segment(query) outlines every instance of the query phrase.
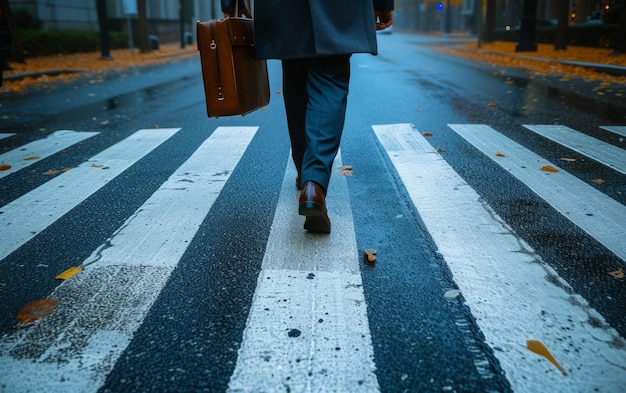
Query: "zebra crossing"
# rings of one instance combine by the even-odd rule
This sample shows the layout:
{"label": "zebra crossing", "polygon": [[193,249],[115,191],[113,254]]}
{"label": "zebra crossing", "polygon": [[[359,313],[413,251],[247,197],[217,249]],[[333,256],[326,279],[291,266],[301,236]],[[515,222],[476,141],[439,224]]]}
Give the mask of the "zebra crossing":
{"label": "zebra crossing", "polygon": [[[446,292],[446,296],[461,296],[495,354],[514,392],[546,391],[621,391],[626,382],[626,340],[493,211],[411,124],[373,125],[373,131],[406,189],[408,196],[453,275],[458,290]],[[83,271],[59,285],[50,296],[60,302],[53,313],[30,325],[9,332],[0,337],[0,392],[57,391],[98,391],[130,343],[210,210],[257,132],[259,127],[218,127],[198,148],[116,232],[82,262]],[[293,212],[295,168],[286,166],[280,194],[242,339],[228,384],[228,391],[381,391],[376,372],[377,358],[368,320],[347,180],[335,175],[328,191],[328,206],[334,228],[330,236],[303,233],[301,219]],[[180,128],[141,130],[0,208],[0,269],[3,260],[181,130]],[[623,238],[626,207],[485,125],[450,124],[452,130],[530,188],[555,209],[626,262]],[[625,150],[600,143],[564,126],[525,126],[531,130],[622,173],[626,162]],[[97,134],[65,130],[1,155],[0,162],[11,164],[10,172],[0,172],[0,179],[25,168],[33,161],[23,157],[49,157]],[[569,373],[564,377],[548,362],[524,348],[529,338],[544,341]],[[534,169],[549,164],[561,170],[552,174]],[[612,126],[603,128],[618,135],[624,128]],[[476,369],[482,369],[481,358],[476,356]],[[343,165],[341,151],[334,166]]]}

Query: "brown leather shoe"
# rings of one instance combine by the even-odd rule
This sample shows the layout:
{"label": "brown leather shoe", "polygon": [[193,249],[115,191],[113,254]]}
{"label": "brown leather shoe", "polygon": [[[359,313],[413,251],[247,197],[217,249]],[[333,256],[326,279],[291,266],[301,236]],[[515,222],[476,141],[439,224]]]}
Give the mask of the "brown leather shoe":
{"label": "brown leather shoe", "polygon": [[304,226],[305,229],[311,232],[322,233],[330,233],[331,224],[327,214],[327,210],[325,204],[325,193],[322,187],[316,183],[311,181],[308,181],[302,185],[302,191],[299,200],[299,214],[307,217]]}

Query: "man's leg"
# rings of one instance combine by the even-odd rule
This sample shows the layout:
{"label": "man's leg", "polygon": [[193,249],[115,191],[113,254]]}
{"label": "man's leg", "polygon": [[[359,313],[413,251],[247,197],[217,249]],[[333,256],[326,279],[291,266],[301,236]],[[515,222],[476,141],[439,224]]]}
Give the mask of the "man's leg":
{"label": "man's leg", "polygon": [[350,55],[335,56],[309,59],[308,75],[306,87],[308,95],[308,102],[305,119],[306,128],[305,135],[305,147],[302,166],[302,182],[313,181],[322,187],[326,193],[332,170],[332,164],[338,151],[345,120],[350,72]]}
{"label": "man's leg", "polygon": [[303,159],[306,146],[305,133],[305,121],[308,98],[306,88],[308,69],[307,61],[302,60],[282,60],[283,78],[283,95],[286,111],[287,121],[292,150],[292,157],[297,170],[298,176],[301,176]]}

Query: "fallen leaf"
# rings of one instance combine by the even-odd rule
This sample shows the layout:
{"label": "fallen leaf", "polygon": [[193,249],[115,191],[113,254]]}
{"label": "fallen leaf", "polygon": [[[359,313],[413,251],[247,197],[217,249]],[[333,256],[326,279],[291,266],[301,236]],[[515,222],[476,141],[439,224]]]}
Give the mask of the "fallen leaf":
{"label": "fallen leaf", "polygon": [[7,164],[0,164],[0,171],[6,171],[11,169],[12,168],[11,165]]}
{"label": "fallen leaf", "polygon": [[533,340],[527,340],[527,348],[531,351],[542,356],[543,356],[547,359],[561,371],[563,375],[567,375],[565,370],[556,360],[545,346],[544,344],[539,341]]}
{"label": "fallen leaf", "polygon": [[2,118],[3,119],[7,120],[11,118],[10,117],[9,115],[3,115]]}
{"label": "fallen leaf", "polygon": [[601,184],[605,183],[605,180],[601,179],[597,178],[599,179],[593,179],[592,182],[596,184]]}
{"label": "fallen leaf", "polygon": [[560,160],[568,162],[575,162],[578,160],[571,158],[560,158]]}
{"label": "fallen leaf", "polygon": [[376,263],[377,257],[376,258],[377,251],[372,249],[365,249],[363,250],[364,256],[364,262],[369,265],[372,265]]}
{"label": "fallen leaf", "polygon": [[66,168],[58,170],[49,170],[43,173],[45,175],[55,175],[64,172],[66,172],[72,169],[73,168],[69,167],[67,168]]}
{"label": "fallen leaf", "polygon": [[104,166],[102,165],[94,164],[93,163],[91,167],[96,168],[101,168]]}
{"label": "fallen leaf", "polygon": [[27,156],[29,157],[25,157],[23,160],[27,161],[32,160],[36,160],[40,158],[39,156]]}
{"label": "fallen leaf", "polygon": [[621,279],[625,277],[624,272],[622,268],[620,268],[616,270],[608,273],[612,276],[612,277],[616,279]]}
{"label": "fallen leaf", "polygon": [[29,323],[35,321],[52,313],[58,305],[58,301],[53,299],[46,298],[31,301],[17,314],[16,320],[20,323]]}
{"label": "fallen leaf", "polygon": [[340,175],[349,176],[353,176],[353,173],[352,166],[346,165],[339,167],[339,173]]}
{"label": "fallen leaf", "polygon": [[507,157],[503,154],[498,152],[496,152],[495,156],[500,157]]}
{"label": "fallen leaf", "polygon": [[104,120],[106,121],[103,121],[99,124],[103,125],[107,125],[109,124],[109,120]]}
{"label": "fallen leaf", "polygon": [[433,136],[433,134],[428,132],[424,132],[423,135],[423,136],[428,137]]}
{"label": "fallen leaf", "polygon": [[449,290],[444,293],[444,297],[447,298],[455,298],[459,296],[461,292],[460,290],[455,289],[453,290]]}
{"label": "fallen leaf", "polygon": [[437,149],[436,147],[436,151],[439,152],[446,152],[446,150],[438,147]]}
{"label": "fallen leaf", "polygon": [[547,165],[548,166],[543,166],[541,169],[542,171],[555,173],[559,170],[551,166]]}
{"label": "fallen leaf", "polygon": [[72,267],[66,270],[55,277],[56,280],[66,280],[71,278],[83,270],[84,270],[84,267],[80,266],[81,267]]}
{"label": "fallen leaf", "polygon": [[276,93],[277,94],[281,94],[281,91],[280,90],[276,90],[275,94]]}
{"label": "fallen leaf", "polygon": [[494,103],[490,103],[486,106],[491,107],[496,107],[496,104]]}
{"label": "fallen leaf", "polygon": [[511,79],[507,79],[506,82],[506,84],[514,84],[514,81]]}

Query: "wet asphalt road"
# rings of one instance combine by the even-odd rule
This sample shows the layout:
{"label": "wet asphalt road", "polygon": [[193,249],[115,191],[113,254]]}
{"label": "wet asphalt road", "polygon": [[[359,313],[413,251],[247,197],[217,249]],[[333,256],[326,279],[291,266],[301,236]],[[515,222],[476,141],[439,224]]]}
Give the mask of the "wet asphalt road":
{"label": "wet asphalt road", "polygon": [[[486,124],[554,163],[567,156],[577,161],[566,164],[568,172],[588,183],[600,177],[606,182],[593,186],[621,204],[626,204],[626,176],[525,129],[524,124],[562,124],[624,149],[626,142],[598,126],[626,125],[626,98],[597,94],[595,83],[560,81],[558,76],[532,79],[519,70],[507,70],[437,55],[426,44],[446,45],[447,39],[430,39],[394,34],[380,37],[380,56],[355,55],[346,127],[342,144],[342,160],[353,167],[355,175],[348,183],[358,249],[375,248],[382,259],[374,269],[363,265],[361,272],[376,363],[376,375],[382,391],[498,391],[511,390],[510,382],[466,304],[441,297],[442,290],[456,287],[453,275],[407,196],[407,192],[370,129],[375,124],[412,123],[419,132],[430,132],[429,142],[440,149],[445,160],[515,232],[622,336],[626,338],[625,294],[624,283],[605,274],[625,262],[564,217],[522,183],[514,179],[449,128],[447,124]],[[279,64],[270,61],[271,105],[246,117],[211,119],[206,118],[198,58],[134,73],[107,76],[102,83],[79,82],[47,92],[40,91],[21,97],[2,97],[0,131],[18,134],[0,142],[1,153],[60,130],[99,131],[96,136],[2,180],[0,206],[7,204],[49,180],[40,174],[51,168],[73,167],[142,128],[182,128],[169,141],[2,261],[0,334],[15,332],[14,314],[30,299],[48,296],[59,284],[47,279],[48,269],[25,269],[25,265],[43,265],[56,272],[69,262],[78,265],[109,237],[179,167],[217,126],[259,126],[259,132],[182,259],[124,353],[106,379],[103,391],[125,391],[131,386],[138,390],[164,390],[174,385],[182,391],[225,389],[232,373],[263,258],[289,152],[282,101]],[[247,263],[232,268],[233,256],[242,257]]]}

